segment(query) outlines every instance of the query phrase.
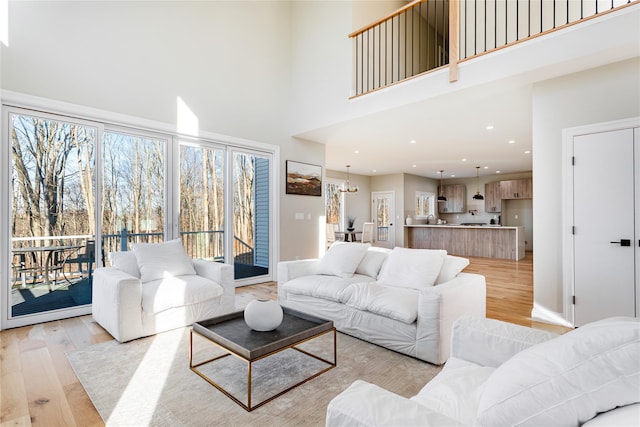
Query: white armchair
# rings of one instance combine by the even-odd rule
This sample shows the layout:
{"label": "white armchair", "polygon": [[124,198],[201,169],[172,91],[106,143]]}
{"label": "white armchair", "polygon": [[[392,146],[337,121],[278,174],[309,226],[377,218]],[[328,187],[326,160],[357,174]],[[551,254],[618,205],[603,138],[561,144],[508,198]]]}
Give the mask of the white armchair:
{"label": "white armchair", "polygon": [[190,325],[195,322],[229,312],[234,309],[235,290],[232,266],[214,262],[189,258],[178,240],[155,245],[135,245],[132,251],[110,253],[111,267],[97,268],[93,276],[93,298],[92,307],[94,319],[118,341],[124,342],[176,328]]}
{"label": "white armchair", "polygon": [[561,336],[495,320],[463,316],[454,323],[451,344],[451,356],[440,373],[411,398],[403,397],[370,383],[358,380],[333,399],[328,405],[326,427],[405,426],[520,426],[582,425],[586,426],[640,426],[640,338],[640,318],[611,318],[589,324]]}

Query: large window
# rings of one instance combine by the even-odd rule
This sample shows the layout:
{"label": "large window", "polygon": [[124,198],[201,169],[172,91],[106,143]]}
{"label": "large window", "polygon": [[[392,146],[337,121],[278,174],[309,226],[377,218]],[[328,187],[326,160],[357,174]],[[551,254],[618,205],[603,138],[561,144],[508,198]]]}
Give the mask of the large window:
{"label": "large window", "polygon": [[3,297],[3,328],[90,313],[94,269],[109,264],[108,253],[130,250],[133,243],[151,243],[180,238],[190,257],[233,264],[239,285],[271,280],[274,227],[273,211],[273,153],[201,138],[188,141],[167,133],[125,127],[12,107],[4,107],[6,128],[0,153],[3,174],[0,180],[2,226],[9,233],[0,233],[2,244],[0,266]]}
{"label": "large window", "polygon": [[225,151],[215,147],[198,144],[182,144],[180,148],[180,231],[184,245],[194,257],[211,260],[224,261],[224,229],[225,207],[224,191]]}
{"label": "large window", "polygon": [[[99,129],[93,125],[40,115],[11,113],[9,117],[10,147],[10,199],[2,202],[11,206],[9,230],[10,248],[9,306],[7,310],[12,317],[31,315],[47,311],[74,307],[91,303],[91,278],[92,260],[87,255],[88,248],[95,239],[96,222],[95,183],[95,159]],[[81,257],[86,255],[86,261]]]}
{"label": "large window", "polygon": [[344,189],[344,183],[345,182],[327,179],[325,186],[325,207],[326,223],[333,226],[335,231],[344,231],[344,193],[339,190]]}
{"label": "large window", "polygon": [[149,243],[163,241],[165,232],[165,207],[166,203],[165,192],[165,173],[166,169],[165,152],[168,140],[155,137],[137,135],[125,132],[105,131],[103,147],[102,228],[102,249],[106,253],[128,249],[130,243],[144,242]]}

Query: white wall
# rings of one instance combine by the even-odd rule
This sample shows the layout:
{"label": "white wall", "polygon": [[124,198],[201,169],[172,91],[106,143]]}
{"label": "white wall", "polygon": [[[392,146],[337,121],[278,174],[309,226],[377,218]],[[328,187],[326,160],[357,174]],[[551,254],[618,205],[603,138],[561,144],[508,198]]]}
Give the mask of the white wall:
{"label": "white wall", "polygon": [[[197,118],[199,130],[280,146],[280,183],[281,259],[317,256],[318,238],[317,218],[324,214],[323,197],[284,196],[285,160],[290,159],[324,166],[324,146],[291,138],[288,117],[291,94],[292,27],[291,3],[278,1],[182,2],[143,1],[91,2],[10,1],[9,6],[9,46],[2,45],[1,89],[57,100],[170,124],[178,124],[178,96]],[[304,212],[313,218],[302,224],[293,222],[294,212]]]}
{"label": "white wall", "polygon": [[[554,313],[562,313],[562,234],[568,230],[561,230],[562,183],[561,162],[562,129],[572,127],[634,117],[640,114],[640,59],[636,58],[535,84],[533,92],[533,163],[534,261],[534,303],[539,313],[548,310]],[[603,211],[593,213],[594,222],[606,217],[615,217],[615,212],[606,211],[606,197],[615,197],[615,195],[601,195]]]}

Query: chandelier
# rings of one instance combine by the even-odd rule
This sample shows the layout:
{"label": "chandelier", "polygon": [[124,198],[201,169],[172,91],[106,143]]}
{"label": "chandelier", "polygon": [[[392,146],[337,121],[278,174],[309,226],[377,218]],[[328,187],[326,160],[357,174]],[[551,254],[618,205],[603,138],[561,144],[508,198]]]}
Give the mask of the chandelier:
{"label": "chandelier", "polygon": [[346,165],[347,171],[346,189],[340,188],[339,191],[342,192],[352,193],[358,191],[358,187],[357,186],[351,187],[350,184],[350,176],[349,171],[350,165]]}

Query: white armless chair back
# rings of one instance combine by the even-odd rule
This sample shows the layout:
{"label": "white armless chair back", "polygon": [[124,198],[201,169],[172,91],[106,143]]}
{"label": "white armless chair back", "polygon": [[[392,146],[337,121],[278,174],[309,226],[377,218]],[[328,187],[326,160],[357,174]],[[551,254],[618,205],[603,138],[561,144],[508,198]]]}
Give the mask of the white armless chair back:
{"label": "white armless chair back", "polygon": [[373,239],[374,223],[372,222],[365,222],[363,223],[362,234],[362,243],[373,243]]}

